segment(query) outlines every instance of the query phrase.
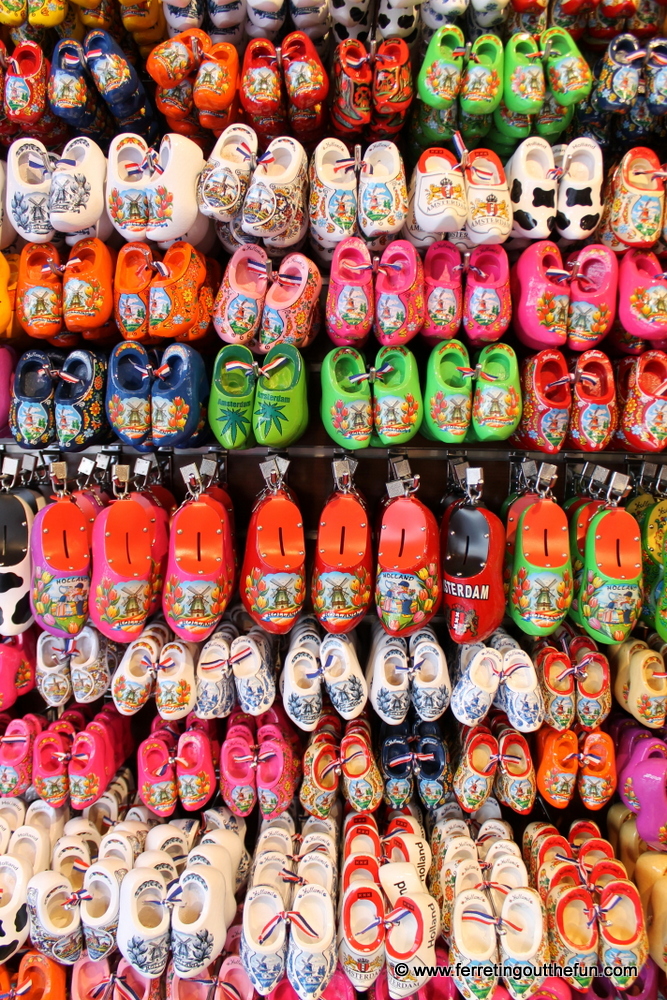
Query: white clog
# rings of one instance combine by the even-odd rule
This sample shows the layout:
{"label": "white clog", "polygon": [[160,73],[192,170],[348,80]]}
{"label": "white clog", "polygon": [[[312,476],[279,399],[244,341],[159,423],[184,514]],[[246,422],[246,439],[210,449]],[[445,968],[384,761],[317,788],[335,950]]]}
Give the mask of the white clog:
{"label": "white clog", "polygon": [[12,834],[8,849],[8,854],[25,861],[30,865],[33,874],[45,871],[50,867],[51,849],[51,843],[47,831],[39,827],[24,825],[17,828]]}
{"label": "white clog", "polygon": [[409,677],[409,667],[405,650],[398,645],[392,643],[379,646],[377,654],[369,660],[366,675],[370,701],[378,715],[386,722],[391,725],[402,723],[407,715],[410,704]]}
{"label": "white clog", "polygon": [[41,632],[38,638],[36,656],[36,683],[39,692],[50,707],[58,707],[63,705],[72,697],[72,688],[69,664],[70,657],[66,640],[53,636],[46,632]]}
{"label": "white clog", "polygon": [[77,635],[72,654],[69,660],[69,669],[73,695],[77,703],[84,704],[96,701],[106,693],[110,684],[110,673],[108,659],[108,641],[93,627],[86,624]]}
{"label": "white clog", "polygon": [[167,903],[167,887],[161,874],[142,868],[135,868],[126,874],[121,884],[119,917],[117,933],[117,946],[122,955],[136,971],[150,979],[158,979],[165,970],[169,955],[170,912]]}
{"label": "white clog", "polygon": [[448,707],[451,697],[451,686],[446,658],[442,649],[437,642],[425,640],[417,643],[414,648],[411,698],[414,709],[422,721],[433,721],[441,717]]}
{"label": "white clog", "polygon": [[7,155],[6,192],[6,211],[18,235],[31,242],[42,243],[50,241],[55,236],[49,215],[49,194],[51,186],[51,174],[54,160],[39,139],[21,138],[12,142]]}
{"label": "white clog", "polygon": [[195,707],[197,690],[193,654],[197,648],[195,644],[175,640],[162,647],[158,664],[155,698],[159,714],[163,719],[174,720],[185,718]]}
{"label": "white clog", "polygon": [[604,177],[602,153],[599,144],[593,139],[581,136],[569,143],[563,154],[563,172],[559,182],[557,206],[556,227],[559,234],[567,239],[574,240],[588,239],[599,224],[602,212],[601,190]]}
{"label": "white clog", "polygon": [[347,146],[339,138],[329,137],[320,142],[316,147],[310,162],[310,196],[309,209],[311,230],[317,231],[324,239],[336,243],[344,238],[355,234],[357,213],[357,184],[354,159],[350,158]]}
{"label": "white clog", "polygon": [[490,150],[477,148],[469,154],[464,173],[467,205],[466,234],[475,245],[503,243],[508,237],[512,226],[512,209],[507,182],[502,164],[496,153]]}
{"label": "white clog", "polygon": [[414,210],[415,221],[422,231],[430,234],[450,232],[462,229],[466,223],[467,213],[467,206],[463,172],[453,154],[444,149],[432,148],[424,151],[418,162],[413,175],[415,183]]}
{"label": "white clog", "polygon": [[74,892],[72,885],[66,877],[53,871],[42,871],[33,876],[28,883],[27,894],[28,911],[30,920],[30,935],[33,946],[40,952],[55,961],[65,965],[73,965],[81,956],[84,944],[79,908],[81,896]]}
{"label": "white clog", "polygon": [[106,160],[101,149],[93,140],[86,137],[77,137],[66,144],[52,174],[49,195],[49,214],[51,226],[58,232],[71,233],[96,225],[105,209],[104,187],[106,175]]}
{"label": "white clog", "polygon": [[296,893],[292,905],[294,915],[291,919],[286,968],[289,981],[301,1000],[318,1000],[335,972],[337,960],[334,910],[330,894],[319,885],[308,884],[300,887]]}
{"label": "white clog", "polygon": [[5,855],[0,857],[0,919],[4,933],[0,945],[0,964],[4,964],[9,959],[22,947],[27,940],[30,928],[27,905],[27,888],[32,875],[31,865],[23,858]]}
{"label": "white clog", "polygon": [[122,133],[114,138],[109,146],[106,183],[106,208],[109,220],[118,233],[127,241],[143,241],[146,236],[146,229],[148,222],[148,209],[147,192],[151,179],[148,157],[149,146],[142,137],[133,133]]}
{"label": "white clog", "polygon": [[260,158],[252,177],[243,203],[242,230],[249,235],[269,237],[278,237],[287,231],[302,203],[303,193],[307,186],[307,159],[304,149],[296,139],[284,136],[272,140],[265,154]]}
{"label": "white clog", "polygon": [[199,178],[197,186],[197,201],[200,213],[223,222],[230,222],[242,205],[251,176],[253,160],[257,153],[257,137],[255,131],[248,126],[240,123],[227,127],[218,138]]}
{"label": "white clog", "polygon": [[367,149],[363,159],[358,192],[358,213],[359,225],[366,238],[373,238],[385,234],[398,233],[402,227],[407,215],[408,205],[408,195],[403,161],[396,145],[392,141],[382,140],[371,144]]}
{"label": "white clog", "polygon": [[89,848],[84,840],[76,836],[62,835],[54,845],[50,866],[52,870],[67,877],[75,891],[83,887],[85,870],[91,865],[91,858]]}
{"label": "white clog", "polygon": [[227,930],[221,903],[226,891],[224,875],[214,866],[195,865],[186,869],[180,877],[178,888],[172,887],[177,900],[172,912],[171,929],[171,946],[174,969],[181,978],[191,979],[204,973],[208,966],[218,958],[224,946]]}
{"label": "white clog", "polygon": [[552,148],[545,138],[535,136],[522,141],[505,167],[512,205],[513,218],[511,236],[540,240],[550,239],[555,224],[557,188],[556,171]]}
{"label": "white clog", "polygon": [[503,659],[497,651],[479,644],[463,644],[460,651],[460,660],[461,672],[452,692],[451,702],[452,712],[459,722],[471,727],[480,723],[485,717],[494,701],[498,689]]}
{"label": "white clog", "polygon": [[459,970],[462,966],[469,966],[469,975],[454,973],[452,977],[459,991],[466,1000],[486,1000],[490,997],[498,982],[497,977],[483,971],[484,967],[498,963],[498,954],[495,921],[490,902],[482,890],[468,889],[455,898],[452,920],[452,938],[450,950],[450,963],[458,963]]}
{"label": "white clog", "polygon": [[501,679],[493,704],[507,713],[510,726],[524,733],[534,732],[540,728],[544,719],[544,700],[533,662],[528,654],[520,649],[510,648],[504,652]]}
{"label": "white clog", "polygon": [[140,637],[129,644],[113,677],[111,688],[114,705],[120,714],[130,716],[139,711],[148,700],[152,691],[161,649],[166,640],[159,631],[145,630]]}
{"label": "white clog", "polygon": [[255,716],[260,715],[271,707],[275,699],[275,674],[264,650],[258,641],[256,635],[249,635],[235,638],[231,645],[231,657],[238,702],[243,711]]}
{"label": "white clog", "polygon": [[[196,194],[197,180],[204,166],[203,153],[196,143],[184,136],[174,133],[168,133],[163,137],[158,155],[152,165],[153,172],[146,190],[148,206],[148,223],[146,229],[146,238],[158,241],[178,239],[184,236],[197,220],[198,210]],[[169,6],[165,4],[165,16]]]}
{"label": "white clog", "polygon": [[349,720],[358,717],[364,709],[368,698],[368,685],[360,666],[355,648],[347,636],[328,634],[321,643],[320,652],[326,689],[332,704],[342,719]]}
{"label": "white clog", "polygon": [[402,895],[397,902],[393,913],[389,915],[389,920],[393,920],[387,931],[385,941],[388,985],[391,997],[405,997],[415,992],[431,978],[429,967],[436,963],[435,944],[440,932],[440,914],[436,901],[425,892]]}
{"label": "white clog", "polygon": [[[277,890],[267,885],[257,885],[247,891],[243,909],[243,927],[240,944],[240,956],[251,983],[257,992],[263,996],[271,992],[284,976],[287,951],[287,941],[286,924],[281,917],[284,907],[282,896]],[[333,912],[331,918],[333,924]]]}
{"label": "white clog", "polygon": [[120,887],[127,870],[122,861],[115,858],[107,858],[91,865],[85,873],[83,888],[90,899],[82,898],[80,913],[84,938],[88,956],[92,960],[100,960],[112,954],[116,948],[116,937],[120,908]]}
{"label": "white clog", "polygon": [[234,894],[235,888],[235,874],[233,870],[231,857],[226,849],[218,845],[212,844],[194,846],[188,856],[186,868],[190,868],[201,865],[214,867],[222,876],[224,880],[224,891],[222,897],[223,914],[225,925],[230,928],[235,916],[237,908]]}
{"label": "white clog", "polygon": [[218,631],[204,643],[198,657],[196,671],[196,702],[194,710],[196,717],[204,719],[223,718],[229,715],[235,703],[235,685],[230,660],[230,638],[226,632]]}

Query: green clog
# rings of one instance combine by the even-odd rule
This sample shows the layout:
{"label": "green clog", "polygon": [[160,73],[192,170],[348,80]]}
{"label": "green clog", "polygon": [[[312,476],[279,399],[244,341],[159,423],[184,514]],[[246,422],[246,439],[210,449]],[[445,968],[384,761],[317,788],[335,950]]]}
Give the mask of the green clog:
{"label": "green clog", "polygon": [[[268,352],[259,371],[253,414],[253,428],[257,445],[275,448],[289,446],[306,430],[308,419],[306,372],[302,357],[296,348],[288,344],[277,344]],[[273,367],[280,358],[285,360]]]}
{"label": "green clog", "polygon": [[642,560],[640,531],[636,520],[623,509],[613,508],[599,511],[590,522],[586,538],[584,567],[579,595],[579,606],[584,628],[596,641],[608,644],[623,642],[627,639],[638,618],[642,599]]}
{"label": "green clog", "polygon": [[471,380],[462,376],[460,368],[469,369],[469,358],[467,348],[457,340],[450,340],[436,346],[429,356],[424,397],[424,420],[421,431],[431,438],[446,443],[462,443],[470,422],[472,402],[472,387]]}
{"label": "green clog", "polygon": [[527,32],[517,32],[508,39],[505,51],[505,64],[503,98],[506,107],[512,112],[519,114],[535,114],[539,112],[545,99],[545,80],[543,67],[539,55],[539,49],[535,38]]}
{"label": "green clog", "polygon": [[367,377],[357,382],[351,381],[351,377],[366,374],[366,364],[361,354],[351,347],[341,347],[331,351],[322,362],[321,375],[322,390],[321,409],[322,421],[330,437],[343,448],[352,450],[368,447],[373,426],[370,383]]}
{"label": "green clog", "polygon": [[481,352],[477,360],[478,372],[473,401],[472,424],[476,437],[479,441],[506,440],[516,429],[520,421],[522,410],[522,403],[517,359],[514,350],[504,343],[494,343],[486,346]]}
{"label": "green clog", "polygon": [[500,133],[506,137],[505,142],[509,139],[514,141],[526,139],[531,133],[532,124],[530,116],[512,111],[501,101],[493,113],[493,127]]}
{"label": "green clog", "polygon": [[228,344],[220,350],[215,361],[211,386],[208,413],[209,424],[216,438],[224,448],[232,450],[250,447],[252,443],[253,402],[255,397],[256,377],[253,354],[248,348],[242,345]]}
{"label": "green clog", "polygon": [[431,107],[442,110],[451,107],[459,92],[465,47],[465,42],[462,30],[453,25],[446,25],[436,31],[429,43],[418,77],[418,93],[422,101]]}
{"label": "green clog", "polygon": [[462,80],[459,98],[460,109],[470,115],[491,114],[498,106],[503,95],[504,53],[502,43],[497,35],[485,34],[478,37],[473,44],[469,60]]}
{"label": "green clog", "polygon": [[572,599],[573,583],[566,514],[554,500],[540,499],[526,508],[520,515],[516,533],[513,565],[508,596],[508,610],[513,620],[524,633],[537,636],[548,636],[556,630],[567,614]]}
{"label": "green clog", "polygon": [[417,115],[418,127],[422,136],[430,142],[442,142],[451,140],[458,127],[457,120],[457,105],[455,104],[446,109],[436,109],[424,103],[420,102]]}
{"label": "green clog", "polygon": [[586,500],[569,515],[569,541],[574,582],[573,591],[573,598],[569,613],[570,618],[578,624],[583,625],[578,597],[583,575],[585,556],[585,546],[588,528],[594,514],[598,512],[603,501],[597,500]]}
{"label": "green clog", "polygon": [[574,106],[565,107],[557,102],[552,91],[547,89],[544,103],[541,110],[535,117],[535,130],[537,134],[551,142],[560,135],[571,123],[574,113]]}
{"label": "green clog", "polygon": [[404,443],[412,439],[421,426],[424,409],[417,364],[412,352],[403,346],[386,346],[379,351],[375,363],[375,379],[373,388],[374,400],[374,420],[375,430],[382,446],[390,446]]}
{"label": "green clog", "polygon": [[516,150],[520,140],[513,140],[499,131],[493,126],[484,139],[484,147],[489,149],[496,153],[504,166]]}
{"label": "green clog", "polygon": [[569,107],[588,98],[592,88],[592,73],[569,32],[559,27],[552,27],[541,33],[540,46],[546,60],[547,80],[556,102],[563,107]]}
{"label": "green clog", "polygon": [[470,143],[484,138],[488,133],[492,125],[492,116],[489,114],[470,114],[464,111],[463,107],[459,107],[459,130],[468,148]]}

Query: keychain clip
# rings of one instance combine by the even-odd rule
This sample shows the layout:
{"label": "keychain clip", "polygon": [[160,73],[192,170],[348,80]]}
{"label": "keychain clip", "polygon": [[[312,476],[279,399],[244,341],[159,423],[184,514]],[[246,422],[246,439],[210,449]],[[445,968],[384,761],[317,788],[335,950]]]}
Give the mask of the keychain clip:
{"label": "keychain clip", "polygon": [[334,458],[332,462],[332,471],[336,490],[345,493],[351,492],[354,488],[353,477],[358,465],[358,460],[350,457]]}
{"label": "keychain clip", "polygon": [[186,499],[192,499],[196,500],[201,495],[202,489],[202,482],[199,470],[194,462],[181,467],[180,472],[186,487]]}
{"label": "keychain clip", "polygon": [[260,470],[265,482],[265,488],[272,492],[277,492],[282,488],[285,476],[290,463],[289,460],[279,455],[272,455],[264,461],[260,463]]}
{"label": "keychain clip", "polygon": [[55,461],[50,463],[49,468],[49,475],[55,495],[59,497],[63,497],[68,495],[67,484],[67,463],[64,461]]}
{"label": "keychain clip", "polygon": [[130,479],[130,466],[124,464],[116,463],[113,468],[111,479],[113,495],[118,499],[122,499],[126,497],[129,491]]}

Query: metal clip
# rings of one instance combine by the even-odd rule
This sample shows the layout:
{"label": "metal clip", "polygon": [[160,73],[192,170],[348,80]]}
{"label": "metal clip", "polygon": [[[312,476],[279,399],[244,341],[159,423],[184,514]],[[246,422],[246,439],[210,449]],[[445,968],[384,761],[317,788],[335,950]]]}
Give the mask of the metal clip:
{"label": "metal clip", "polygon": [[335,487],[340,492],[348,493],[352,491],[354,487],[353,478],[354,473],[358,465],[358,460],[349,457],[343,458],[334,458],[332,462],[332,469]]}
{"label": "metal clip", "polygon": [[121,464],[117,463],[113,468],[111,480],[113,493],[116,498],[121,499],[125,497],[129,492],[130,478],[130,469],[129,465]]}
{"label": "metal clip", "polygon": [[636,477],[636,484],[643,489],[648,490],[653,488],[658,471],[658,463],[642,462]]}
{"label": "metal clip", "polygon": [[362,162],[362,147],[360,144],[356,144],[354,148],[355,170],[355,174],[359,174],[361,170]]}
{"label": "metal clip", "polygon": [[537,493],[543,498],[551,497],[553,488],[557,478],[557,469],[555,465],[550,463],[540,463],[535,480],[535,488]]}
{"label": "metal clip", "polygon": [[416,491],[419,487],[420,477],[412,473],[409,461],[406,455],[389,455],[390,474],[394,477],[386,484],[387,493],[390,498],[401,496],[406,496]]}
{"label": "metal clip", "polygon": [[482,496],[484,481],[484,475],[482,467],[467,467],[465,475],[465,485],[464,489],[467,498],[472,505],[478,503]]}
{"label": "metal clip", "polygon": [[78,466],[76,478],[78,487],[81,489],[85,488],[89,483],[95,469],[95,463],[89,456],[83,456],[80,461]]}
{"label": "metal clip", "polygon": [[51,462],[49,466],[49,475],[55,495],[62,497],[68,495],[67,484],[67,475],[68,473],[66,461],[58,461],[56,462]]}
{"label": "metal clip", "polygon": [[594,465],[591,470],[587,478],[585,485],[586,490],[592,498],[597,499],[606,495],[606,487],[612,471],[602,466]]}
{"label": "metal clip", "polygon": [[272,492],[276,492],[281,489],[290,461],[278,455],[272,455],[264,461],[260,463],[260,471],[265,481],[266,489]]}
{"label": "metal clip", "polygon": [[7,491],[15,486],[19,470],[19,462],[18,458],[12,457],[5,455],[2,463],[1,484],[2,490]]}
{"label": "metal clip", "polygon": [[21,471],[20,475],[21,485],[26,486],[32,481],[35,474],[35,470],[37,465],[37,457],[33,454],[25,454],[22,458]]}
{"label": "metal clip", "polygon": [[607,493],[607,503],[611,506],[617,506],[629,493],[631,489],[631,482],[630,477],[626,474],[618,472],[614,472],[611,477]]}
{"label": "metal clip", "polygon": [[654,480],[654,493],[662,497],[667,496],[667,466],[661,465]]}
{"label": "metal clip", "polygon": [[132,476],[135,487],[140,491],[146,488],[153,466],[153,458],[141,457],[136,459],[134,464]]}
{"label": "metal clip", "polygon": [[217,461],[215,455],[201,458],[199,473],[202,481],[202,488],[206,489],[217,481],[219,466]]}
{"label": "metal clip", "polygon": [[180,468],[180,472],[186,487],[186,495],[188,499],[196,499],[201,495],[202,489],[202,483],[200,473],[195,463],[191,463]]}

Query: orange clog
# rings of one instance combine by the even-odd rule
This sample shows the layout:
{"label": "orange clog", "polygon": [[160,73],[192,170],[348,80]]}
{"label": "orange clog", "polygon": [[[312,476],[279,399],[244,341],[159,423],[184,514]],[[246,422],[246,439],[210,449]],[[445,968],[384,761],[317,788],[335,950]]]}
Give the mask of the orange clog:
{"label": "orange clog", "polygon": [[146,62],[146,70],[160,87],[167,88],[176,86],[189,75],[197,70],[202,56],[211,49],[211,42],[207,33],[197,28],[191,28],[155,46]]}
{"label": "orange clog", "polygon": [[22,996],[22,1000],[62,1000],[66,995],[66,967],[36,951],[29,951],[22,957],[19,968],[17,987],[19,989],[30,981],[31,985],[27,992]]}
{"label": "orange clog", "polygon": [[193,96],[193,78],[189,76],[173,87],[156,89],[155,100],[157,110],[169,118],[174,120],[183,121],[192,116],[194,107]]}
{"label": "orange clog", "polygon": [[195,251],[204,263],[206,270],[206,276],[199,292],[198,299],[198,318],[192,327],[183,334],[175,338],[180,342],[190,342],[201,339],[209,332],[216,295],[222,280],[222,270],[219,262],[209,257],[205,257],[199,251]]}
{"label": "orange clog", "polygon": [[130,242],[122,247],[118,255],[116,266],[114,286],[114,315],[119,330],[124,339],[143,343],[149,338],[148,311],[150,285],[155,273],[153,266],[154,260],[152,251],[148,244],[143,242]]}
{"label": "orange clog", "polygon": [[195,105],[198,109],[206,111],[223,111],[230,106],[238,89],[239,75],[239,62],[237,50],[233,45],[223,42],[213,46],[201,62],[193,87],[193,97]]}
{"label": "orange clog", "polygon": [[604,807],[612,796],[617,786],[617,778],[614,742],[607,733],[597,730],[586,735],[581,748],[580,768],[577,783],[578,789],[583,803],[589,810],[598,810]]}
{"label": "orange clog", "polygon": [[59,252],[52,243],[37,244],[28,242],[23,248],[20,256],[16,295],[16,310],[18,319],[25,332],[37,338],[46,339],[53,337],[61,331],[63,323],[63,305],[62,274]]}
{"label": "orange clog", "polygon": [[16,291],[17,287],[20,255],[16,253],[5,253],[4,256],[10,268],[10,275],[8,281],[8,294],[11,313],[11,319],[5,330],[0,335],[3,340],[14,341],[25,335],[16,315]]}
{"label": "orange clog", "polygon": [[185,333],[193,327],[199,318],[199,294],[206,277],[205,258],[188,243],[178,240],[168,249],[155,277],[151,284],[149,294],[149,329],[151,334],[159,337],[174,338]]}
{"label": "orange clog", "polygon": [[113,277],[115,261],[115,255],[99,238],[87,238],[76,243],[72,250],[64,271],[63,284],[63,308],[65,325],[69,331],[80,331],[100,328],[110,320],[113,312]]}
{"label": "orange clog", "polygon": [[546,801],[557,808],[564,808],[570,803],[575,789],[578,767],[578,744],[576,734],[571,730],[560,731],[550,730],[542,739],[540,760],[537,772],[537,782],[539,790]]}

